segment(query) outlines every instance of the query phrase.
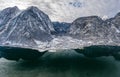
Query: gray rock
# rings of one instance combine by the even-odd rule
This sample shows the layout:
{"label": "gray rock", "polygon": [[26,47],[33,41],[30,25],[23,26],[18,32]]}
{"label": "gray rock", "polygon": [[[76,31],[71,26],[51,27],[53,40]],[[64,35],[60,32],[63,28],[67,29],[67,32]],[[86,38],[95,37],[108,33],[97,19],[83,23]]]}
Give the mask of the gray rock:
{"label": "gray rock", "polygon": [[36,41],[45,42],[52,40],[51,31],[55,31],[54,30],[52,23],[47,15],[40,10],[36,7],[32,7],[34,6],[30,7],[27,9],[23,11],[19,14],[9,21],[9,24],[3,26],[6,26],[6,29],[5,30],[1,30],[3,31],[0,35],[0,42],[5,44],[6,45],[16,45],[24,47],[23,46],[25,45],[29,47],[33,47],[36,46],[34,47],[38,46]]}
{"label": "gray rock", "polygon": [[0,34],[3,30],[4,32],[4,28],[5,29],[8,24],[9,26],[9,21],[15,17],[20,11],[16,6],[14,7],[10,7],[5,9],[0,12]]}
{"label": "gray rock", "polygon": [[120,22],[120,15],[119,13],[113,18],[111,18],[106,20],[102,20],[100,17],[96,16],[83,17],[79,18],[74,21],[73,22],[69,30],[69,34],[71,34],[71,35],[80,39],[87,40],[95,41],[95,40],[99,41],[103,40],[105,41],[109,41],[118,42],[116,43],[120,42],[119,40],[120,38],[120,24],[119,26]]}

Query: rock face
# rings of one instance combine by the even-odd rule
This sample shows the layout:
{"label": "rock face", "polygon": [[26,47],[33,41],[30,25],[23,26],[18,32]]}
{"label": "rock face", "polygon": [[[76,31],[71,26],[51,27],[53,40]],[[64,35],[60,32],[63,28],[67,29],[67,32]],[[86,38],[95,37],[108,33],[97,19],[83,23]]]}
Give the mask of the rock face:
{"label": "rock face", "polygon": [[109,31],[108,38],[114,42],[120,43],[120,14],[119,12],[116,16],[105,21],[107,26],[109,26],[109,30],[108,28]]}
{"label": "rock face", "polygon": [[[66,44],[67,46],[67,48],[83,47],[89,45],[100,45],[98,44],[106,45],[120,45],[120,13],[119,13],[114,17],[106,20],[102,20],[101,18],[97,16],[81,17],[77,19],[71,23],[65,23],[55,22],[51,22],[51,21],[48,16],[36,7],[32,7],[34,6],[27,8],[26,10],[20,11],[17,7],[13,7],[7,8],[0,12],[0,45],[15,46],[20,47],[24,47],[26,46],[30,48],[35,48],[39,46],[39,48],[43,49],[55,48],[61,48],[61,49],[65,47]],[[53,32],[57,34],[61,34],[61,36],[60,37],[56,35],[52,36],[52,34]],[[78,38],[76,39],[72,38],[71,36]],[[72,44],[73,46],[73,47],[71,46]],[[111,43],[112,41],[112,44]],[[46,44],[43,44],[44,43]]]}
{"label": "rock face", "polygon": [[83,34],[87,36],[91,36],[92,35],[94,36],[98,33],[95,33],[99,31],[97,30],[101,28],[102,21],[103,23],[102,19],[96,16],[91,16],[89,17],[84,17],[76,19],[72,24],[70,30],[70,34],[80,35],[84,35]]}
{"label": "rock face", "polygon": [[[32,47],[30,46],[34,47],[32,46],[37,46],[37,42],[44,42],[52,40],[51,31],[55,31],[54,30],[53,26],[48,16],[36,7],[34,7],[32,6],[25,10],[20,13],[8,22],[10,23],[6,25],[3,26],[6,26],[4,30],[0,31],[2,32],[0,35],[0,42],[5,44],[8,45],[12,45],[12,44],[16,45],[20,46],[18,45],[25,46],[23,45],[27,46]],[[10,15],[12,13],[13,14],[15,13],[9,12],[11,13],[7,16],[14,17]],[[10,9],[8,8],[8,10],[12,10]],[[4,20],[3,20],[4,22],[6,21]]]}
{"label": "rock face", "polygon": [[54,27],[55,31],[54,34],[62,34],[60,35],[65,34],[66,34],[71,24],[72,23],[59,22],[53,22]]}
{"label": "rock face", "polygon": [[0,12],[0,34],[2,30],[3,32],[5,28],[5,27],[9,25],[9,21],[15,17],[19,12],[20,11],[16,6],[14,7],[10,7],[5,9]]}
{"label": "rock face", "polygon": [[69,34],[73,35],[74,36],[78,36],[76,37],[84,40],[86,39],[87,40],[94,40],[92,41],[99,40],[97,41],[101,40],[112,41],[116,42],[120,42],[119,40],[120,38],[120,15],[119,13],[113,18],[109,19],[105,20],[105,21],[101,19],[101,18],[97,16],[83,17],[76,19],[72,24],[69,30]]}

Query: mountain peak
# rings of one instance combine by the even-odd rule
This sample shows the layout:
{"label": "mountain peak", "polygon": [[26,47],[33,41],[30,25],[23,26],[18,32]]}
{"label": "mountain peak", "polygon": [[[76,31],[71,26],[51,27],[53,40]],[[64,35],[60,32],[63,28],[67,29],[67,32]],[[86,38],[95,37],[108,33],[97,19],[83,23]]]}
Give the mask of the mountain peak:
{"label": "mountain peak", "polygon": [[30,6],[32,7],[28,7],[25,11],[26,12],[39,13],[43,13],[40,9],[35,6]]}
{"label": "mountain peak", "polygon": [[91,35],[96,36],[100,36],[100,33],[97,32],[100,31],[103,26],[102,25],[103,21],[104,22],[100,17],[96,16],[91,16],[87,17],[81,17],[75,20],[72,24],[70,28],[69,33],[75,35],[79,35],[79,33],[81,37],[81,35],[86,37],[87,36],[93,36]]}
{"label": "mountain peak", "polygon": [[16,6],[12,7],[10,8],[16,9],[20,9]]}
{"label": "mountain peak", "polygon": [[[0,42],[4,43],[5,44],[11,45],[15,44],[16,46],[16,44],[20,46],[20,45],[33,46],[38,46],[38,41],[41,42],[46,42],[52,40],[51,31],[54,30],[53,25],[51,21],[47,15],[36,7],[32,6],[33,7],[30,7],[25,10],[21,11],[18,15],[14,16],[14,18],[10,20],[8,24],[6,26],[4,31],[3,29],[1,30],[2,32],[0,36],[1,38],[0,37]],[[15,9],[17,9],[17,7],[12,7]]]}
{"label": "mountain peak", "polygon": [[20,11],[18,7],[16,6],[12,7],[9,7],[2,10],[1,13],[4,14],[16,12]]}
{"label": "mountain peak", "polygon": [[89,16],[85,17],[81,17],[75,20],[75,21],[79,20],[77,21],[83,20],[96,21],[97,20],[98,21],[102,21],[102,19],[100,17],[96,16]]}
{"label": "mountain peak", "polygon": [[116,14],[115,18],[116,18],[120,17],[120,12]]}
{"label": "mountain peak", "polygon": [[40,10],[35,6],[31,6],[26,9],[30,10]]}
{"label": "mountain peak", "polygon": [[[20,13],[19,17],[21,21],[22,20],[32,22],[37,22],[42,25],[44,25],[43,28],[44,26],[43,30],[48,32],[49,33],[52,31],[54,31],[53,24],[51,22],[51,20],[50,20],[48,15],[43,12],[38,8],[34,6],[30,6],[32,7],[28,7],[27,9]],[[50,21],[47,21],[48,20]]]}
{"label": "mountain peak", "polygon": [[10,20],[16,16],[20,10],[18,10],[20,9],[16,6],[12,7],[9,7],[5,9],[3,9],[0,13],[0,27],[1,25],[0,31],[4,29],[5,29],[6,24],[8,24]]}

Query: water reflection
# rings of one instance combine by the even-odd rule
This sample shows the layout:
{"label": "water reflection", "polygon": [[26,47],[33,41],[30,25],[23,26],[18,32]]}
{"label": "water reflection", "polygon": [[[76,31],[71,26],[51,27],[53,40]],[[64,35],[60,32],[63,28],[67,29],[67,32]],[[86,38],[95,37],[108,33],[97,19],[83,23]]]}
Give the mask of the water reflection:
{"label": "water reflection", "polygon": [[2,59],[0,61],[0,69],[1,69],[0,73],[0,77],[119,77],[120,67],[119,68],[120,62],[115,61],[113,57],[103,58],[105,57],[93,59],[85,58],[84,56],[80,55],[75,52],[69,51],[71,52],[64,52],[50,53],[46,53],[39,61],[35,62],[30,62],[20,61],[18,62],[10,61]]}

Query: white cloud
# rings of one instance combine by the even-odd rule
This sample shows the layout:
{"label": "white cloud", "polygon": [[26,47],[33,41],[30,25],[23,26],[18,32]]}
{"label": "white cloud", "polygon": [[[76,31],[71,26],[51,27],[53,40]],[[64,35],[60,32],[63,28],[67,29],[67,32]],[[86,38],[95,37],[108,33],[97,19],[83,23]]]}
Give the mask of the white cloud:
{"label": "white cloud", "polygon": [[[96,0],[0,0],[0,5],[1,9],[6,8],[4,7],[15,6],[15,5],[22,9],[24,9],[28,7],[28,6],[32,6],[34,5],[38,7],[47,14],[48,14],[50,18],[54,21],[65,21],[70,22],[79,17],[86,16],[97,15],[103,17],[103,16],[112,17],[118,12],[120,11],[120,0],[98,0],[100,1]],[[69,4],[69,2],[73,2],[76,1],[82,3],[82,7],[74,7]]]}
{"label": "white cloud", "polygon": [[30,2],[30,0],[0,0],[0,9],[3,9],[8,7],[17,6],[21,9],[25,9],[27,7],[31,5]]}

